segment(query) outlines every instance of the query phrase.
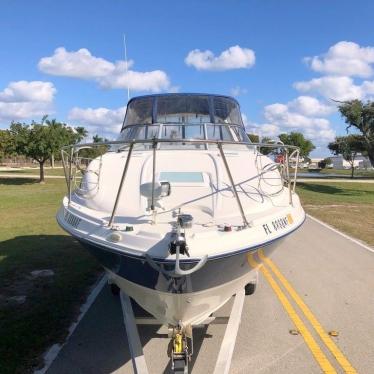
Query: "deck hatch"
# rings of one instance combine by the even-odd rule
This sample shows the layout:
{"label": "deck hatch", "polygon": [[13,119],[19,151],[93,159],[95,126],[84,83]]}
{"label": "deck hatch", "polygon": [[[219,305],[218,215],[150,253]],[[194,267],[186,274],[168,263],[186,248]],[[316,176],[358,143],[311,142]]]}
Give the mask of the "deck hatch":
{"label": "deck hatch", "polygon": [[160,175],[160,180],[164,181],[164,180],[169,182],[172,183],[204,183],[204,180],[203,173],[199,172],[161,172]]}

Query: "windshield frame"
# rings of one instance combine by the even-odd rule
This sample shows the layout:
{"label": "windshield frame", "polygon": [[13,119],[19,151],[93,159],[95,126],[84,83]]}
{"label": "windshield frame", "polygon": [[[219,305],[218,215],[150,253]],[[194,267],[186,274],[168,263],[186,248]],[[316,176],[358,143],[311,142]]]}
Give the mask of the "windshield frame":
{"label": "windshield frame", "polygon": [[[182,144],[184,140],[219,141],[226,141],[250,144],[252,143],[246,133],[244,126],[233,124],[210,123],[198,124],[187,124],[176,122],[178,123],[157,123],[150,125],[127,125],[119,135],[119,140],[125,141],[138,140],[148,140],[152,139],[165,141],[169,139],[174,141],[179,139]],[[200,127],[200,136],[186,137],[186,134],[189,130]],[[175,136],[166,136],[167,129],[173,130],[174,126]],[[138,133],[144,130],[145,138],[135,136],[138,129]],[[148,136],[149,131],[147,131],[152,128],[153,136]],[[218,132],[216,135],[211,136],[209,131],[213,129],[213,133]],[[128,130],[129,134],[127,136],[123,133]]]}
{"label": "windshield frame", "polygon": [[[164,99],[180,98],[187,97],[196,98],[200,97],[207,100],[208,104],[210,121],[204,121],[204,123],[231,125],[238,125],[244,127],[241,113],[240,106],[237,100],[231,97],[223,95],[203,94],[161,94],[157,95],[147,95],[134,98],[129,101],[123,122],[121,132],[128,126],[139,125],[145,125],[145,123],[128,123],[129,117],[134,115],[130,111],[132,105],[136,104],[137,101],[141,102],[147,100],[151,101],[152,107],[152,115],[151,122],[147,122],[147,125],[153,125],[161,123],[165,123],[157,120],[158,114],[158,102]],[[215,119],[219,116],[215,113],[216,104],[215,100],[225,102],[233,106],[237,113],[238,123],[220,122]],[[178,122],[178,124],[191,124],[188,122]]]}

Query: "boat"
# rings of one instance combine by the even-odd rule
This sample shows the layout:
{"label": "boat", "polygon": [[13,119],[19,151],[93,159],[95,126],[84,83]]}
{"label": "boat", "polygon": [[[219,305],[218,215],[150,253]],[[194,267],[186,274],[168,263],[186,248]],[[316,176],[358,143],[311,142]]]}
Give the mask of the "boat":
{"label": "boat", "polygon": [[[78,144],[67,147],[62,152],[68,192],[57,215],[59,225],[88,249],[97,259],[107,272],[110,282],[132,298],[161,323],[176,328],[174,338],[203,322],[240,290],[245,288],[248,294],[253,293],[257,280],[257,271],[262,261],[259,251],[268,257],[287,236],[296,231],[304,222],[305,214],[295,190],[297,166],[291,172],[287,162],[298,157],[298,148],[276,143],[268,144],[251,143],[246,134],[238,102],[233,98],[221,95],[176,93],[134,97],[128,103],[126,113],[118,140],[99,144]],[[271,147],[274,155],[260,153],[265,147]]]}

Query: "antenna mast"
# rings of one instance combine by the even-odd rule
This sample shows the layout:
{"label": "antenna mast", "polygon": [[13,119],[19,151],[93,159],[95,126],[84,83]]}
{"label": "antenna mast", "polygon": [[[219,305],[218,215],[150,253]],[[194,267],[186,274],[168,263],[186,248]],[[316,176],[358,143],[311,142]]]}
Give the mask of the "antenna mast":
{"label": "antenna mast", "polygon": [[[126,38],[126,34],[124,34],[123,37],[124,46],[125,58],[125,69],[127,77],[128,79],[128,68],[127,51]],[[127,88],[127,94],[128,102],[130,99],[130,94],[129,83],[128,81]]]}

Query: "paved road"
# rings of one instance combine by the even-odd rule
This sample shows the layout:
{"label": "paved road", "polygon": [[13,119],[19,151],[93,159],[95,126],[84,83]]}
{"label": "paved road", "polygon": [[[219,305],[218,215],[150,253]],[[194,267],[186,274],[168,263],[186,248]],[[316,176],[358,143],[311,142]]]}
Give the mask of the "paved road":
{"label": "paved road", "polygon": [[[296,374],[321,373],[329,365],[338,373],[351,372],[374,374],[374,254],[308,218],[302,229],[286,241],[276,252],[261,274],[258,288],[254,295],[246,297],[241,324],[234,352],[230,373],[241,374],[272,373]],[[48,374],[132,373],[132,369],[119,300],[111,295],[106,286],[98,297],[50,368]],[[225,329],[225,325],[211,325],[205,329],[195,330],[195,360],[192,364],[192,373],[211,373]],[[166,353],[168,341],[164,328],[157,326],[141,326],[139,330],[150,373],[167,373],[169,368]],[[344,371],[317,333],[314,327],[322,331],[323,336],[341,362],[346,364]],[[293,329],[302,330],[299,324],[297,329],[291,318],[301,321],[305,328],[304,334],[292,335],[289,331]],[[289,292],[300,302],[306,304],[309,309],[308,320]],[[229,316],[230,302],[218,312],[218,316]],[[288,284],[286,289],[274,271],[282,272]],[[333,330],[338,332],[338,337],[330,337],[327,333]],[[278,297],[286,296],[282,303],[290,302],[284,307]],[[289,314],[292,307],[297,314]],[[316,350],[322,353],[315,357]]]}

